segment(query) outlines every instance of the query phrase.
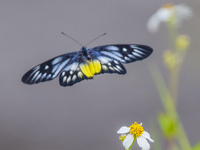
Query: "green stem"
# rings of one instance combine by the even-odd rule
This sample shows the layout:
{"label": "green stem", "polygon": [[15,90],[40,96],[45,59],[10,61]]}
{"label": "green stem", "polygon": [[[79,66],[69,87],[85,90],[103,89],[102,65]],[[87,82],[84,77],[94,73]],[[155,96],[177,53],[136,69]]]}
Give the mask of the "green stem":
{"label": "green stem", "polygon": [[178,91],[179,77],[179,70],[180,70],[179,66],[174,67],[176,68],[170,70],[169,77],[169,91],[173,100],[174,104],[175,108],[177,103],[178,97],[177,98]]}
{"label": "green stem", "polygon": [[[174,68],[169,70],[169,91],[173,100],[174,104],[174,106],[176,106],[177,100],[178,87],[178,83],[179,79],[178,80],[179,74],[179,67],[178,65],[180,64],[176,63],[178,64],[174,64],[175,66]],[[172,17],[168,23],[169,42],[169,46],[172,53],[175,54],[176,52],[176,38],[178,34],[177,28],[175,24],[174,23],[176,15],[175,17],[175,15],[173,16]]]}
{"label": "green stem", "polygon": [[182,124],[180,122],[179,129],[180,129],[179,132],[179,137],[178,135],[177,139],[180,145],[182,150],[191,150],[191,147],[187,137],[184,129]]}
{"label": "green stem", "polygon": [[163,78],[163,77],[160,72],[156,66],[154,66],[151,70],[152,76],[153,78],[157,89],[163,106],[165,110],[167,113],[168,114],[172,117],[176,119],[177,118],[176,113],[177,115],[176,110],[174,106],[173,99],[171,96],[170,92],[167,87]]}
{"label": "green stem", "polygon": [[178,35],[178,31],[176,25],[174,24],[175,18],[177,16],[171,16],[173,17],[169,20],[171,21],[168,21],[168,30],[169,36],[168,34],[169,42],[169,47],[172,52],[175,52],[176,48],[175,44],[176,42],[175,43],[176,39],[177,35]]}
{"label": "green stem", "polygon": [[167,147],[168,145],[167,150],[175,150],[176,146],[175,147],[176,144],[174,140],[172,139],[167,139]]}
{"label": "green stem", "polygon": [[126,150],[131,150],[132,147],[135,142],[136,138],[137,137],[134,137],[134,141],[133,142],[129,148]]}
{"label": "green stem", "polygon": [[[168,142],[169,145],[168,145],[171,149],[170,145],[172,145],[171,140],[177,139],[182,150],[191,150],[191,147],[184,129],[182,125],[180,119],[179,121],[179,116],[177,112],[176,113],[176,108],[173,102],[174,99],[173,99],[171,94],[169,94],[168,90],[164,82],[164,80],[158,69],[154,67],[154,68],[151,69],[152,72],[151,72],[157,88],[159,94],[162,101],[162,103],[167,113],[168,114],[172,117],[179,122],[178,127],[179,131],[177,135],[173,139],[169,139]],[[178,74],[177,75],[178,77]],[[174,144],[174,141],[173,142]]]}

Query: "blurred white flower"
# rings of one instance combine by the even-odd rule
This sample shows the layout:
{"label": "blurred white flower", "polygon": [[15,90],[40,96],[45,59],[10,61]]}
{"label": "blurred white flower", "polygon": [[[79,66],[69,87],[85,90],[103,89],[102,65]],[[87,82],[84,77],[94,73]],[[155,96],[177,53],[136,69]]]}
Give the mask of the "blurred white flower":
{"label": "blurred white flower", "polygon": [[[124,145],[125,149],[129,149],[130,147],[137,138],[137,142],[139,146],[140,148],[141,146],[142,150],[149,150],[150,148],[150,143],[149,145],[148,141],[151,142],[155,142],[150,138],[150,134],[148,132],[144,131],[143,126],[142,128],[142,124],[143,123],[139,124],[138,125],[136,121],[135,123],[130,126],[131,127],[123,126],[116,132],[119,134],[123,134],[122,136],[124,137],[122,141],[123,143],[123,147]],[[123,135],[125,134],[127,134],[125,133],[130,133],[126,136]]]}
{"label": "blurred white flower", "polygon": [[171,23],[176,26],[178,27],[184,19],[187,20],[191,18],[193,14],[192,9],[186,5],[182,4],[175,5],[171,4],[165,4],[167,5],[163,5],[157,12],[152,15],[148,21],[147,26],[148,30],[151,32],[156,32],[158,29],[161,22],[165,22]]}

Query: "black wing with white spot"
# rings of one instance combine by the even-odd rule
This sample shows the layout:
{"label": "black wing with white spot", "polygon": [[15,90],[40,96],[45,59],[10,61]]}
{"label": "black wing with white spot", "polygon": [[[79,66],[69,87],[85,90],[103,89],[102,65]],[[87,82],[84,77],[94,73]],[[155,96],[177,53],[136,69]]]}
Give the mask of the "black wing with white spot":
{"label": "black wing with white spot", "polygon": [[[93,79],[93,77],[88,77],[81,71],[80,67],[81,63],[77,62],[73,62],[71,65],[65,66],[67,67],[63,69],[62,74],[61,72],[59,79],[61,87],[62,86],[71,86],[83,80]],[[107,59],[104,57],[102,56],[97,59],[99,61],[100,61],[101,66],[101,70],[100,73],[94,74],[96,75],[98,74],[109,73],[113,74],[111,73],[125,74],[126,72],[126,70],[124,66],[119,62],[115,60]],[[95,60],[94,58],[93,61]],[[112,61],[109,61],[110,60]]]}
{"label": "black wing with white spot", "polygon": [[73,62],[69,65],[65,67],[60,75],[59,80],[61,86],[70,86],[74,85],[74,84],[79,82],[85,79],[93,79],[91,78],[86,77],[82,71],[81,71],[80,67],[80,63],[77,61],[75,61]]}
{"label": "black wing with white spot", "polygon": [[22,78],[22,81],[27,84],[33,84],[37,83],[51,80],[58,76],[62,70],[66,67],[77,54],[77,52],[71,52],[73,53],[68,53],[51,59],[41,64],[36,66],[32,69],[27,72]]}
{"label": "black wing with white spot", "polygon": [[101,64],[101,72],[99,73],[112,73],[110,74],[115,73],[122,74],[126,74],[126,70],[125,67],[121,64],[122,63],[116,60],[113,60],[113,59],[107,56],[100,54],[102,55],[96,56],[97,58],[97,60],[99,60]]}
{"label": "black wing with white spot", "polygon": [[104,56],[111,58],[118,61],[122,63],[128,63],[144,59],[148,57],[153,51],[152,48],[149,47],[144,45],[134,44],[126,45],[128,44],[122,45],[124,44],[119,44],[115,45],[108,45],[96,47],[95,47],[90,50],[93,50],[97,52],[99,52]]}
{"label": "black wing with white spot", "polygon": [[110,63],[105,63],[101,62],[102,68],[101,73],[110,73],[113,74],[111,73],[123,74],[121,75],[126,74],[126,70],[124,66],[119,62],[114,60],[115,61],[108,62]]}

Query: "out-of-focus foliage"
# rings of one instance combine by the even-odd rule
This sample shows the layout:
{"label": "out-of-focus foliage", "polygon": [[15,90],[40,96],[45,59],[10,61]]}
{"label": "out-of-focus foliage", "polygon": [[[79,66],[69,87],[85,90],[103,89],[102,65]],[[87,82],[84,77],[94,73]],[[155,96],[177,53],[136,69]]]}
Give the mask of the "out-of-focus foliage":
{"label": "out-of-focus foliage", "polygon": [[[154,14],[150,18],[147,24],[147,27],[150,32],[154,32],[158,30],[160,24],[163,23],[165,24],[168,30],[169,42],[169,48],[163,52],[163,62],[165,65],[169,75],[168,79],[168,83],[166,83],[158,68],[155,67],[151,70],[153,78],[163,106],[164,110],[158,112],[158,116],[157,117],[160,128],[163,136],[166,142],[166,148],[164,149],[171,150],[195,150],[200,149],[200,144],[198,144],[192,148],[190,144],[176,109],[178,98],[179,79],[181,68],[184,62],[184,59],[188,50],[189,50],[190,40],[189,36],[185,35],[179,34],[178,30],[181,26],[184,20],[190,19],[193,13],[191,8],[186,5],[181,4],[177,5],[167,4],[162,7]],[[155,147],[155,149],[161,149],[161,148]]]}

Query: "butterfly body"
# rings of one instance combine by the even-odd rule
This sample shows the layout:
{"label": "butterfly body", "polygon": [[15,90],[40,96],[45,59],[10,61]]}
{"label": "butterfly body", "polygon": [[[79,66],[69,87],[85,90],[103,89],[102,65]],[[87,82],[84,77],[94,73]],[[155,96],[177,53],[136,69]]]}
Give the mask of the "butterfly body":
{"label": "butterfly body", "polygon": [[110,45],[98,46],[93,48],[87,49],[89,48],[83,47],[79,52],[73,52],[61,55],[51,59],[41,64],[36,66],[30,70],[22,77],[22,81],[27,84],[32,84],[51,80],[60,75],[59,80],[61,86],[70,86],[85,79],[93,79],[94,75],[106,73],[112,73],[125,74],[126,70],[122,63],[128,63],[143,59],[147,57],[151,54],[153,50],[149,47],[144,45],[132,44],[117,44],[115,45]]}

